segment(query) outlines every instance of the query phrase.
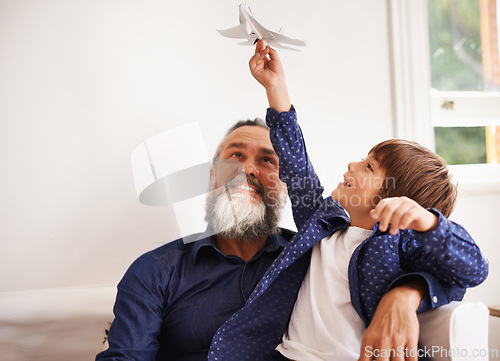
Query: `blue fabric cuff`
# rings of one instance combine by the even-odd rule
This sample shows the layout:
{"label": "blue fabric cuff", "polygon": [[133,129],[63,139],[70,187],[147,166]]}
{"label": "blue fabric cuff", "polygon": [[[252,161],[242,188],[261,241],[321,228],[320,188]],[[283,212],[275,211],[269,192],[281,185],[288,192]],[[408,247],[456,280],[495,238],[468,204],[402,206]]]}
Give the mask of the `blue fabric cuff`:
{"label": "blue fabric cuff", "polygon": [[267,108],[266,122],[269,127],[275,127],[280,124],[285,125],[292,124],[296,123],[296,111],[293,105],[292,105],[290,110],[286,112],[279,112],[272,108]]}

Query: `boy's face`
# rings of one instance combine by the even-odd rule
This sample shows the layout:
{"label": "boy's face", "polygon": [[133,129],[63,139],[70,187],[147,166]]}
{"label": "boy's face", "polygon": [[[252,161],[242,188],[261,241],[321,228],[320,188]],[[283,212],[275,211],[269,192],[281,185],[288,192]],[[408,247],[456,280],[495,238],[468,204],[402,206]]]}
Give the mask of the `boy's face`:
{"label": "boy's face", "polygon": [[374,155],[370,153],[367,158],[358,162],[352,162],[348,164],[348,170],[344,175],[344,181],[339,183],[337,187],[333,191],[331,195],[336,200],[350,213],[351,220],[355,217],[369,217],[370,210],[374,208],[379,199],[378,197],[386,178],[385,172],[380,166]]}

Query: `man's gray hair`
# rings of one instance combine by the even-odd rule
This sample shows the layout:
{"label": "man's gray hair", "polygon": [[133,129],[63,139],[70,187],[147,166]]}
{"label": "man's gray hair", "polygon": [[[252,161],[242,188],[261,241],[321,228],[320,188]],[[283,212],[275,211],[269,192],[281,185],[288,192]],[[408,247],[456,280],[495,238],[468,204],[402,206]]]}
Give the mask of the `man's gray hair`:
{"label": "man's gray hair", "polygon": [[252,120],[251,119],[247,120],[241,120],[237,122],[232,126],[229,129],[220,143],[214,156],[212,160],[212,164],[214,164],[220,153],[222,145],[226,139],[232,132],[241,127],[246,126],[256,126],[261,127],[266,129],[270,129],[269,128],[265,122],[265,121],[260,118],[256,118]]}

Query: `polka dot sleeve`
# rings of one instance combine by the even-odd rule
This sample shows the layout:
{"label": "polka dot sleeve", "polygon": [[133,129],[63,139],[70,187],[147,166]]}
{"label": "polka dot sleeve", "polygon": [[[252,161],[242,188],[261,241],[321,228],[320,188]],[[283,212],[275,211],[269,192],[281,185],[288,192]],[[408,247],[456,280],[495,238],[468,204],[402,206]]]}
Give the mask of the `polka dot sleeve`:
{"label": "polka dot sleeve", "polygon": [[461,226],[446,218],[437,210],[431,209],[429,210],[439,217],[438,224],[433,230],[426,232],[407,231],[402,233],[399,249],[401,267],[407,272],[424,271],[436,275],[441,281],[463,287],[472,287],[476,286],[485,280],[488,274],[488,261],[467,231]]}
{"label": "polka dot sleeve", "polygon": [[287,184],[288,192],[292,207],[294,218],[297,228],[303,226],[309,218],[322,202],[323,188],[308,156],[305,143],[302,132],[297,122],[297,115],[293,105],[290,111],[278,113],[275,109],[269,108],[267,112],[266,122],[270,128],[270,137],[274,148],[279,158],[280,179]]}

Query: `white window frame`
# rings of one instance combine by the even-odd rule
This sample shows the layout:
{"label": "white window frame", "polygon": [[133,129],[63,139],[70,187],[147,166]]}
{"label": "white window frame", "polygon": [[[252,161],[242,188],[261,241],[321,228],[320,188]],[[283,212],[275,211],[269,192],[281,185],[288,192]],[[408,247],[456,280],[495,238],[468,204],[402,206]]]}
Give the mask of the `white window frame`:
{"label": "white window frame", "polygon": [[[500,92],[445,92],[431,91],[430,65],[427,8],[427,0],[388,0],[388,27],[391,65],[392,101],[395,137],[408,139],[416,141],[431,149],[435,149],[435,144],[433,126],[464,125],[467,118],[467,125],[500,125]],[[500,192],[500,164],[487,164],[453,165],[449,167],[458,183],[461,194],[472,194],[494,192]],[[441,108],[444,100],[453,101],[453,110]],[[481,109],[481,116],[475,114],[475,109]]]}

